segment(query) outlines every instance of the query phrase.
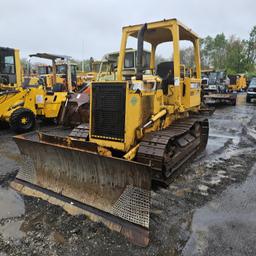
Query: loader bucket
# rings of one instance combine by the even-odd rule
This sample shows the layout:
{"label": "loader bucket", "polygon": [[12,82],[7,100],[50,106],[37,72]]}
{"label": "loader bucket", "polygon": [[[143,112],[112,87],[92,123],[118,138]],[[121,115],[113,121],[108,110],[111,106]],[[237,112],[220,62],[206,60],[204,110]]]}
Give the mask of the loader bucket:
{"label": "loader bucket", "polygon": [[80,141],[72,141],[67,137],[33,132],[31,133],[15,136],[14,139],[18,146],[26,164],[19,172],[12,186],[22,193],[38,196],[51,202],[63,206],[65,210],[72,206],[81,209],[83,213],[96,220],[100,220],[109,227],[121,233],[134,243],[145,247],[149,241],[149,219],[151,176],[151,171],[149,166],[113,157],[102,156],[96,153],[97,145],[92,143]]}
{"label": "loader bucket", "polygon": [[65,111],[64,114],[63,120],[61,120],[64,126],[72,127],[76,127],[82,123],[88,123],[89,121],[89,108],[90,110],[89,102],[90,98],[89,97],[86,93],[74,93],[69,95],[69,99],[68,100],[67,105],[65,105],[63,111]]}

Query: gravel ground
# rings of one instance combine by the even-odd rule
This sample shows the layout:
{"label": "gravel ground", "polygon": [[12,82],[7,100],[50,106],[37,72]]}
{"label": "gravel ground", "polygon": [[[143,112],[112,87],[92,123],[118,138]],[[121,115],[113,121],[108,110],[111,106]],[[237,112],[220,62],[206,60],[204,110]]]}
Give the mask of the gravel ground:
{"label": "gravel ground", "polygon": [[255,136],[256,119],[255,104],[245,104],[243,95],[241,95],[237,107],[228,106],[219,107],[210,119],[210,137],[206,150],[183,168],[182,173],[167,189],[159,188],[152,191],[152,202],[150,218],[150,245],[146,248],[141,248],[131,244],[117,233],[112,232],[100,223],[94,223],[83,216],[71,216],[61,208],[38,199],[19,195],[8,187],[8,182],[13,179],[20,165],[21,160],[18,149],[11,138],[13,134],[6,129],[0,131],[0,256],[11,255],[121,255],[169,255],[255,255],[256,247],[255,242],[256,214],[255,199],[256,192],[254,186],[256,177],[255,164],[256,143]]}

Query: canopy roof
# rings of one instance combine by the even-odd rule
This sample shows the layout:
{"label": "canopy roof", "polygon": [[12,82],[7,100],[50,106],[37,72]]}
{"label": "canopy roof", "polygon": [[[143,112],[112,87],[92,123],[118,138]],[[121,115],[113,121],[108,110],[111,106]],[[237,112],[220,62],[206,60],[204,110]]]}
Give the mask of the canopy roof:
{"label": "canopy roof", "polygon": [[[172,33],[170,29],[176,25],[178,26],[179,30],[179,36],[180,40],[183,40],[194,41],[200,37],[194,32],[176,19],[170,19],[168,20],[164,20],[155,22],[147,23],[147,30],[144,35],[144,41],[145,41],[152,44],[158,44],[170,41],[173,41],[173,38]],[[138,33],[141,28],[144,24],[140,24],[138,25],[128,26],[123,28],[123,31],[125,31],[131,36],[137,38]]]}
{"label": "canopy roof", "polygon": [[46,53],[38,53],[34,54],[31,54],[28,56],[32,57],[36,57],[40,58],[49,59],[55,61],[57,59],[65,60],[66,59],[70,59],[71,57],[64,55],[58,55]]}

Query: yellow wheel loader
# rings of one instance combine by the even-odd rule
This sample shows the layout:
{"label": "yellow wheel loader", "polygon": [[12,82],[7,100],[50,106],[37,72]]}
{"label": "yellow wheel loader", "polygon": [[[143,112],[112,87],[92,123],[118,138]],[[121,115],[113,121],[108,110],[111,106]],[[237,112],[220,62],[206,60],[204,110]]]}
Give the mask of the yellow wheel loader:
{"label": "yellow wheel loader", "polygon": [[[204,149],[207,143],[208,135],[208,119],[200,112],[201,77],[199,37],[175,18],[156,22],[124,27],[122,37],[117,70],[117,80],[111,81],[92,81],[90,97],[90,123],[79,126],[66,135],[67,131],[37,132],[16,136],[14,138],[22,154],[30,165],[21,169],[11,186],[22,193],[42,198],[60,206],[72,213],[86,214],[94,220],[101,221],[110,228],[119,232],[138,245],[145,246],[149,243],[149,227],[150,195],[152,180],[164,185],[168,184],[170,178],[184,162],[189,161],[194,154]],[[180,49],[180,44],[182,40],[191,41],[194,47],[195,67],[196,73],[191,77],[181,76]],[[123,75],[123,70],[126,46],[129,36],[137,39],[137,54],[136,75],[127,81]],[[173,50],[173,60],[160,63],[155,69],[155,56],[158,45],[168,42]],[[144,41],[151,45],[149,70],[145,70],[142,65]]]}
{"label": "yellow wheel loader", "polygon": [[36,118],[46,119],[50,120],[58,118],[60,111],[61,105],[66,99],[67,92],[61,92],[57,93],[47,92],[40,86],[39,88],[28,88],[17,91],[10,91],[0,92],[0,120],[8,123],[11,129],[18,133],[30,131],[30,130],[34,129],[35,125]]}
{"label": "yellow wheel loader", "polygon": [[[61,84],[64,89],[60,90],[56,80],[56,75],[53,75],[53,80],[56,85],[58,90],[48,90],[42,85],[31,86],[22,84],[22,77],[20,74],[20,59],[18,50],[12,50],[8,48],[0,52],[1,64],[2,69],[0,75],[3,82],[2,83],[4,89],[0,93],[0,121],[7,122],[15,132],[24,132],[32,130],[35,127],[35,118],[46,119],[55,119],[59,117],[62,104],[66,101],[67,93],[67,87],[71,90],[73,86],[69,83]],[[55,64],[55,60],[61,56],[45,54],[40,54],[36,56],[51,59],[53,63],[54,70],[56,70]]]}

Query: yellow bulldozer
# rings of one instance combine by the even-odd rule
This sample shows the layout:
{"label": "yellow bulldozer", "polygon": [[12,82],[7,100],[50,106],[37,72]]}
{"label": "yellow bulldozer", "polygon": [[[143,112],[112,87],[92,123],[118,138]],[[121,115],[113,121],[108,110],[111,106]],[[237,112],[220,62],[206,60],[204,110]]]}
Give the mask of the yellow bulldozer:
{"label": "yellow bulldozer", "polygon": [[[117,69],[117,79],[112,81],[96,81],[91,83],[90,104],[90,119],[88,124],[84,124],[76,128],[68,135],[56,132],[35,132],[14,137],[21,153],[31,165],[20,170],[16,178],[12,183],[12,187],[24,194],[39,197],[61,206],[72,213],[86,214],[94,220],[100,220],[110,228],[119,232],[138,245],[145,246],[149,243],[149,228],[150,196],[151,186],[153,181],[163,185],[168,184],[172,176],[182,164],[190,160],[192,156],[204,149],[208,139],[208,119],[200,110],[201,75],[199,37],[190,29],[175,19],[161,21],[124,27],[122,37]],[[192,42],[194,49],[195,71],[192,76],[181,75],[180,50],[180,44],[183,40]],[[130,36],[137,39],[136,75],[128,80],[123,75],[124,61],[127,41]],[[158,64],[155,69],[156,50],[158,45],[168,42],[173,51],[173,59]],[[149,67],[145,69],[142,65],[144,42],[151,44]]]}

